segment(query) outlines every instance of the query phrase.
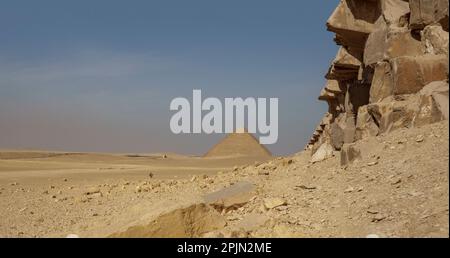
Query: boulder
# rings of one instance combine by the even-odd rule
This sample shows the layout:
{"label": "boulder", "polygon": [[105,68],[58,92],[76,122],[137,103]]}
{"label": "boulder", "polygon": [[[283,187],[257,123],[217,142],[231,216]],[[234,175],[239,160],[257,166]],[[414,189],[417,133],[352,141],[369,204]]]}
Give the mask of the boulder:
{"label": "boulder", "polygon": [[372,116],[368,111],[368,106],[364,106],[359,109],[356,123],[355,140],[360,140],[364,138],[375,136],[379,135],[379,129],[378,125]]}
{"label": "boulder", "polygon": [[411,56],[422,55],[424,52],[424,48],[419,36],[413,34],[407,27],[395,27],[386,25],[383,19],[377,22],[377,29],[369,35],[365,46],[364,57],[364,65],[373,65],[379,62],[386,61],[393,58],[403,56]]}
{"label": "boulder", "polygon": [[373,78],[372,83],[370,89],[370,96],[369,103],[374,103],[378,102],[387,97],[393,95],[393,84],[392,80],[390,62],[378,62],[375,66]]}
{"label": "boulder", "polygon": [[212,206],[217,210],[221,211],[223,210],[227,211],[229,210],[236,209],[244,205],[248,202],[255,196],[255,187],[252,183],[243,181],[242,182],[238,182],[227,188],[208,194],[203,197],[206,203]]}
{"label": "boulder", "polygon": [[275,198],[265,198],[264,201],[264,207],[267,209],[272,209],[277,207],[282,206],[287,204],[285,200],[281,198],[273,197]]}
{"label": "boulder", "polygon": [[381,10],[384,18],[389,25],[402,26],[406,25],[407,21],[406,17],[409,12],[410,14],[410,9],[409,4],[407,1],[401,0],[380,0]]}
{"label": "boulder", "polygon": [[341,166],[345,166],[350,164],[354,162],[356,160],[361,159],[361,153],[359,149],[358,150],[354,144],[344,144],[340,152],[340,164]]}
{"label": "boulder", "polygon": [[334,156],[334,150],[330,143],[324,142],[326,143],[321,144],[319,148],[315,152],[312,157],[311,160],[312,163],[323,161],[330,158]]}
{"label": "boulder", "polygon": [[437,55],[442,54],[446,55],[448,58],[449,52],[449,32],[443,30],[442,26],[438,25],[429,25],[421,32],[422,38],[423,47],[426,53],[433,54]]}
{"label": "boulder", "polygon": [[378,125],[379,133],[386,133],[401,128],[411,128],[413,125],[414,117],[417,112],[418,104],[417,106],[418,100],[416,95],[409,96],[400,96],[399,98],[389,97],[381,102],[377,103],[372,103],[367,106],[367,111],[372,117],[376,125]]}
{"label": "boulder", "polygon": [[361,65],[362,55],[356,52],[352,53],[347,48],[343,47],[341,47],[338,51],[338,52],[332,64],[336,67],[334,68],[350,69],[354,69],[358,70]]}
{"label": "boulder", "polygon": [[[338,117],[336,118],[335,122],[341,130],[342,132],[342,142],[345,143],[350,143],[354,142],[355,138],[356,125],[355,116],[354,114],[350,112],[345,112],[347,113],[343,113]],[[338,150],[341,148],[335,148]]]}
{"label": "boulder", "polygon": [[378,2],[374,1],[348,0],[341,0],[327,22],[327,26],[328,30],[336,33],[336,42],[344,46],[350,47],[354,49],[363,49],[368,34],[372,32],[375,22],[381,14]]}
{"label": "boulder", "polygon": [[341,149],[344,143],[344,130],[336,123],[334,123],[330,125],[330,137],[331,142],[330,142],[334,149],[339,150]]}
{"label": "boulder", "polygon": [[448,31],[449,11],[448,12],[449,0],[409,0],[411,12],[410,19],[410,25],[411,29],[419,30],[424,28],[428,25],[433,24],[441,24],[446,31]]}
{"label": "boulder", "polygon": [[449,86],[448,82],[442,81],[437,81],[429,84],[424,87],[420,92],[420,100],[419,109],[415,117],[414,122],[414,126],[419,126],[436,122],[449,119]]}
{"label": "boulder", "polygon": [[393,95],[418,93],[424,86],[433,81],[439,81],[448,79],[448,58],[444,55],[423,55],[421,56],[406,56],[395,58],[390,61],[393,86]]}

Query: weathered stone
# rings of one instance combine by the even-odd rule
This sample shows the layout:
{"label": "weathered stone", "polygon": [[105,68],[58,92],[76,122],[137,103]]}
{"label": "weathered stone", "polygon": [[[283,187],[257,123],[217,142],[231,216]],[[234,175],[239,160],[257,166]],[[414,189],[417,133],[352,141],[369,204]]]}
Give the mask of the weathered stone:
{"label": "weathered stone", "polygon": [[342,128],[336,123],[334,123],[330,125],[330,129],[331,143],[334,149],[339,150],[341,149],[344,143],[344,132]]}
{"label": "weathered stone", "polygon": [[264,201],[264,205],[266,209],[272,209],[277,207],[282,206],[287,204],[285,200],[281,198],[265,198]]}
{"label": "weathered stone", "polygon": [[336,42],[339,44],[357,49],[363,49],[368,34],[372,32],[375,22],[380,15],[380,9],[377,1],[344,0],[341,0],[338,6],[328,20],[327,25],[328,30],[336,33]]}
{"label": "weathered stone", "polygon": [[338,52],[333,62],[334,66],[339,68],[348,69],[358,69],[361,65],[362,55],[361,57],[359,53],[351,53],[347,48],[343,47],[341,47]]}
{"label": "weathered stone", "polygon": [[327,159],[333,157],[334,153],[333,147],[328,143],[324,143],[320,145],[320,146],[317,150],[313,155],[311,159],[311,162],[314,163],[322,161]]}
{"label": "weathered stone", "polygon": [[417,126],[428,124],[440,121],[449,119],[449,83],[441,81],[436,81],[438,82],[433,82],[424,87],[420,92],[420,100],[419,109],[415,117],[414,121],[414,125]]}
{"label": "weathered stone", "polygon": [[[350,143],[354,142],[355,138],[356,122],[355,115],[351,112],[347,112],[342,114],[337,118],[336,118],[335,122],[339,127],[342,131],[342,142],[345,143]],[[335,148],[338,150],[341,148]]]}
{"label": "weathered stone", "polygon": [[369,137],[376,136],[379,134],[379,128],[371,114],[367,111],[367,106],[364,106],[359,108],[356,125],[355,140],[358,140]]}
{"label": "weathered stone", "polygon": [[369,35],[365,46],[364,57],[364,65],[371,65],[397,57],[404,56],[414,56],[424,54],[424,49],[419,37],[411,33],[411,31],[406,28],[402,28],[390,26],[390,27],[386,25],[383,19],[377,22],[377,29]]}
{"label": "weathered stone", "polygon": [[413,29],[422,29],[427,25],[440,23],[446,31],[448,31],[449,11],[448,12],[449,0],[409,0],[411,12],[410,21],[410,27]]}
{"label": "weathered stone", "polygon": [[361,154],[360,150],[355,147],[355,145],[351,144],[344,144],[340,152],[340,164],[341,166],[345,166],[354,162],[355,160],[360,159],[361,159]]}
{"label": "weathered stone", "polygon": [[255,193],[255,187],[252,183],[246,182],[238,182],[227,188],[223,189],[219,191],[208,194],[203,197],[206,203],[212,206],[218,210],[229,210],[236,209],[246,204],[250,199],[254,197]]}
{"label": "weathered stone", "polygon": [[396,129],[403,128],[408,128],[413,126],[414,116],[416,112],[417,102],[417,96],[405,96],[405,99],[395,99],[390,97],[381,102],[368,105],[367,109],[369,113],[373,118],[376,124],[378,125],[380,133],[390,132]]}
{"label": "weathered stone", "polygon": [[433,54],[440,54],[449,55],[449,32],[443,30],[441,25],[431,25],[426,27],[421,33],[423,45],[426,53]]}
{"label": "weathered stone", "polygon": [[336,98],[336,94],[329,91],[325,89],[322,89],[320,94],[319,96],[319,100],[329,100],[334,99]]}
{"label": "weathered stone", "polygon": [[330,92],[337,94],[344,93],[345,91],[345,86],[340,82],[336,80],[327,80],[327,82],[325,86],[325,89]]}
{"label": "weathered stone", "polygon": [[424,86],[433,81],[448,80],[448,60],[446,55],[424,55],[415,57],[407,56],[392,59],[390,63],[393,83],[393,94],[397,95],[402,94],[407,94],[416,93],[421,90]]}
{"label": "weathered stone", "polygon": [[407,1],[401,0],[380,0],[381,10],[384,18],[389,25],[395,25],[400,26],[404,25],[404,21],[403,19],[410,11],[409,3]]}
{"label": "weathered stone", "polygon": [[387,97],[393,95],[393,83],[391,74],[391,70],[390,63],[386,62],[380,62],[375,65],[375,69],[373,78],[370,90],[370,97],[369,102],[374,103],[378,102]]}

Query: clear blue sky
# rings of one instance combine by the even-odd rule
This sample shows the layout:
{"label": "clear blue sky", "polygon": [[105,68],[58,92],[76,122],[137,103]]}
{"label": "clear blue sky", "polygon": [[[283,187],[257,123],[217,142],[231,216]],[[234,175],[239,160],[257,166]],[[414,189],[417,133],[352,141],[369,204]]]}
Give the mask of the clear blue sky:
{"label": "clear blue sky", "polygon": [[0,149],[25,148],[78,151],[121,152],[161,152],[172,151],[188,154],[203,154],[224,135],[173,135],[169,129],[169,103],[176,96],[191,96],[194,88],[202,89],[204,95],[218,97],[279,97],[280,107],[279,142],[267,147],[277,155],[293,153],[302,149],[326,110],[326,104],[318,101],[317,97],[325,82],[324,75],[337,50],[331,33],[326,31],[325,22],[339,1],[257,0],[171,0],[147,1],[81,0],[74,1],[50,0],[31,1],[5,0],[0,2]]}

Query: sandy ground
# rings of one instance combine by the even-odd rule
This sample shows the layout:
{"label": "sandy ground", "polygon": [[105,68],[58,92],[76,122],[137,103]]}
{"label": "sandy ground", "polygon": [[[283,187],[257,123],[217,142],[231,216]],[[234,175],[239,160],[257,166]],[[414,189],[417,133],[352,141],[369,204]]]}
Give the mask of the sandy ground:
{"label": "sandy ground", "polygon": [[[332,158],[315,164],[310,163],[310,152],[304,151],[291,157],[277,158],[267,161],[243,157],[215,158],[151,155],[136,156],[101,154],[1,151],[0,156],[0,237],[64,237],[69,234],[76,234],[82,237],[126,236],[171,237],[175,236],[242,237],[365,237],[369,235],[381,237],[449,237],[449,154],[448,121],[419,128],[397,130],[390,134],[363,140],[354,145],[361,151],[362,158],[345,167],[339,166],[339,154]],[[215,191],[232,187],[240,182],[248,182],[255,186],[252,197],[230,210],[217,210],[204,205],[204,196]]]}

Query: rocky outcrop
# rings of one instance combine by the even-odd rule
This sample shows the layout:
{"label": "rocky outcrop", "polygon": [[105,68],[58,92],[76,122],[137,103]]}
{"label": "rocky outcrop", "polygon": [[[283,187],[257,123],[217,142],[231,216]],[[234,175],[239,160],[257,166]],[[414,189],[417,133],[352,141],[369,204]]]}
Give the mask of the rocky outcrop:
{"label": "rocky outcrop", "polygon": [[330,146],[336,151],[343,153],[343,163],[348,163],[347,153],[349,144],[361,139],[374,136],[401,128],[418,126],[448,119],[448,76],[449,72],[448,49],[448,0],[341,0],[327,22],[328,30],[335,33],[335,41],[340,48],[325,77],[328,81],[320,93],[319,100],[326,101],[329,107],[328,111],[320,123],[307,146],[312,152],[315,161],[319,155],[315,152],[325,150],[328,155]]}

